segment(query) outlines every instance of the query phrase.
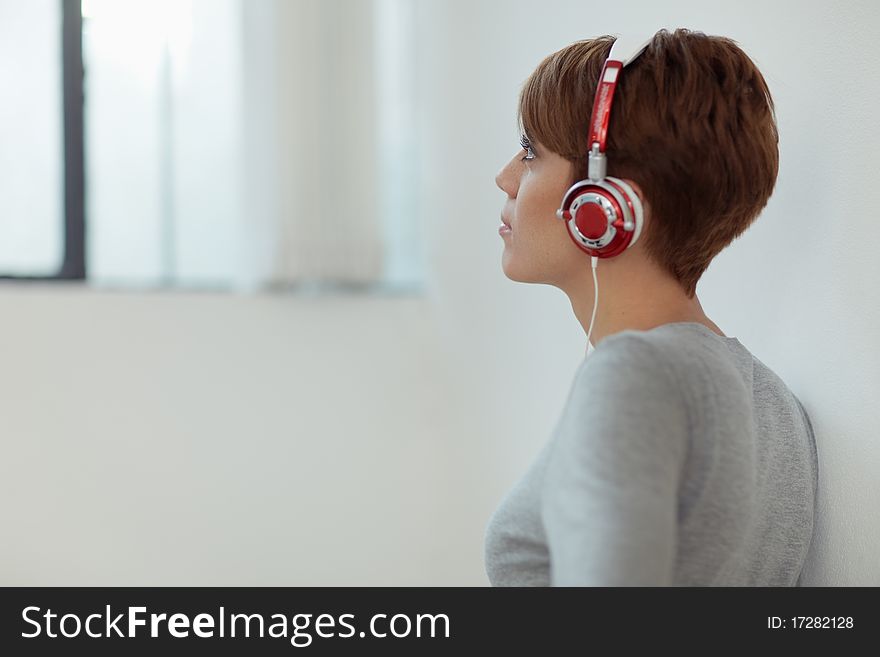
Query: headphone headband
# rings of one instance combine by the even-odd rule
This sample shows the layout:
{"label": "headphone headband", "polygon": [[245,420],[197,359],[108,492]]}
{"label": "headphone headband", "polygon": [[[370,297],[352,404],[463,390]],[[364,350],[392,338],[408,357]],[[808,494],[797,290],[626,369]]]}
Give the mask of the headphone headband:
{"label": "headphone headband", "polygon": [[590,130],[588,174],[591,180],[599,181],[605,178],[606,169],[605,152],[608,126],[613,98],[620,71],[640,55],[653,39],[653,35],[646,40],[629,35],[617,37],[604,64],[595,95],[590,123]]}
{"label": "headphone headband", "polygon": [[618,36],[612,44],[605,61],[596,89],[590,124],[590,134],[588,178],[574,183],[565,194],[555,215],[565,223],[568,234],[576,246],[593,257],[594,279],[597,259],[615,257],[635,244],[640,234],[644,220],[644,210],[638,194],[627,181],[612,177],[606,178],[606,140],[614,92],[623,68],[635,60],[654,39],[653,35],[647,39]]}

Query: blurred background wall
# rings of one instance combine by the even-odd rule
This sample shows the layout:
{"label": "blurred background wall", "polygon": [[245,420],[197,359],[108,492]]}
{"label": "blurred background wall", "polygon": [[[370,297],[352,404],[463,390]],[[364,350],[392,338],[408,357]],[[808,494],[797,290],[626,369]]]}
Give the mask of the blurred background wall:
{"label": "blurred background wall", "polygon": [[[777,105],[781,159],[777,189],[758,223],[716,259],[697,289],[707,315],[781,375],[809,410],[817,435],[821,468],[819,521],[805,579],[807,585],[880,584],[878,518],[880,449],[873,439],[872,402],[880,387],[876,342],[880,269],[871,246],[880,233],[872,219],[880,194],[873,182],[880,136],[872,113],[880,91],[876,4],[792,2],[713,5],[687,0],[664,3],[622,2],[603,10],[570,0],[523,1],[405,0],[193,0],[187,3],[132,3],[115,20],[141,27],[134,39],[113,32],[107,7],[84,4],[85,116],[89,277],[84,281],[1,281],[0,476],[0,583],[13,585],[486,585],[481,542],[487,518],[551,433],[585,348],[585,335],[555,287],[515,285],[502,275],[497,225],[503,198],[493,176],[519,147],[514,115],[519,86],[544,56],[579,38],[681,26],[734,38],[762,69]],[[61,105],[50,64],[61,52],[27,47],[58,32],[55,2],[26,17],[16,2],[0,0],[0,83],[33,102],[7,103],[0,117],[0,273],[49,273],[60,254],[60,125],[46,108]]]}

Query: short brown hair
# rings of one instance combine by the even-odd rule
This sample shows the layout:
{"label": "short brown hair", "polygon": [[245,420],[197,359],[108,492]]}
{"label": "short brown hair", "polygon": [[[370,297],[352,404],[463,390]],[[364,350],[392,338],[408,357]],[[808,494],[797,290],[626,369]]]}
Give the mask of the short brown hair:
{"label": "short brown hair", "polygon": [[[778,170],[778,135],[773,100],[758,68],[733,40],[680,28],[671,33],[664,29],[656,33],[643,53],[623,70],[614,96],[606,145],[607,175],[633,180],[641,188],[654,224],[642,237],[647,255],[680,282],[689,298],[695,294],[697,282],[717,254],[747,229],[765,206],[774,188]],[[574,43],[546,57],[524,83],[520,94],[517,121],[526,136],[574,163],[574,176],[570,184],[587,177],[588,127],[598,78],[615,37],[604,36]]]}

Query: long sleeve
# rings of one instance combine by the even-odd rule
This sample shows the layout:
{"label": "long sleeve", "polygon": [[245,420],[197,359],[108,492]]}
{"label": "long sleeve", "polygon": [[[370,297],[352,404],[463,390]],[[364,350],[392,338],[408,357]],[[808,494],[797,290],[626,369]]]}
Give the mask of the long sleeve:
{"label": "long sleeve", "polygon": [[612,336],[597,348],[578,372],[560,422],[544,476],[541,494],[541,516],[549,550],[551,586],[668,586],[673,580],[677,535],[678,486],[690,438],[690,421],[685,397],[672,369],[656,346],[635,336]]}

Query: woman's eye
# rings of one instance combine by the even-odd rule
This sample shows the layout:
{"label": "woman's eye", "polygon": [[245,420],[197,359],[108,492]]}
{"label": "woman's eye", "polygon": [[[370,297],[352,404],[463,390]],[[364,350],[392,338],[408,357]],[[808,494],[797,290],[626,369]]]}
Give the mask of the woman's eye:
{"label": "woman's eye", "polygon": [[530,143],[527,137],[524,134],[521,138],[520,143],[522,147],[526,152],[526,156],[522,157],[520,161],[525,161],[534,159],[535,155],[533,151]]}

